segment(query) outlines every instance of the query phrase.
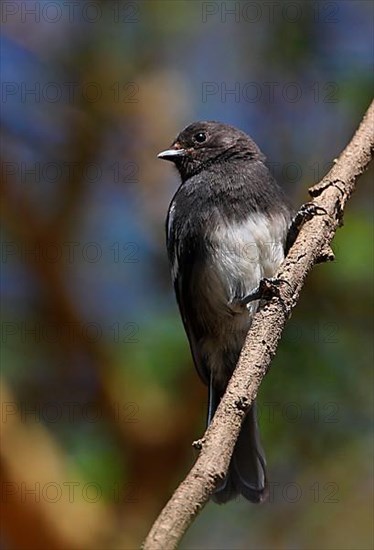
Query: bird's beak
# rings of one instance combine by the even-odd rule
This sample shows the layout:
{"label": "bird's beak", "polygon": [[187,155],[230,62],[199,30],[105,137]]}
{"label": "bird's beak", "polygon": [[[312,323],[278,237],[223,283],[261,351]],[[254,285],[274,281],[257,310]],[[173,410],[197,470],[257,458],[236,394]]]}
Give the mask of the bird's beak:
{"label": "bird's beak", "polygon": [[186,150],[182,148],[180,148],[180,146],[176,144],[171,147],[171,148],[161,152],[157,155],[157,159],[158,158],[165,160],[173,161],[180,157],[184,156],[186,154]]}

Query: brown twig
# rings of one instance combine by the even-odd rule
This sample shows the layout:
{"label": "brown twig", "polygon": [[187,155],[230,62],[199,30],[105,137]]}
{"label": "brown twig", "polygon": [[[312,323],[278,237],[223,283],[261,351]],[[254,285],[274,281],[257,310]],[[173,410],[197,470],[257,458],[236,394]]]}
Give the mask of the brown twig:
{"label": "brown twig", "polygon": [[257,313],[249,331],[236,368],[211,424],[200,441],[201,452],[196,462],[185,479],[179,486],[154,523],[143,545],[144,550],[169,550],[175,548],[195,517],[207,502],[219,478],[223,477],[227,471],[235,443],[246,411],[256,397],[260,385],[274,356],[284,327],[291,311],[297,302],[307,274],[316,263],[331,259],[330,244],[337,229],[341,224],[344,207],[355,188],[357,178],[370,163],[374,146],[374,102],[372,102],[357,131],[328,174],[316,185],[309,190],[314,205],[319,207],[318,213],[303,225],[296,240],[275,277],[286,282],[280,286],[279,295],[275,297]]}

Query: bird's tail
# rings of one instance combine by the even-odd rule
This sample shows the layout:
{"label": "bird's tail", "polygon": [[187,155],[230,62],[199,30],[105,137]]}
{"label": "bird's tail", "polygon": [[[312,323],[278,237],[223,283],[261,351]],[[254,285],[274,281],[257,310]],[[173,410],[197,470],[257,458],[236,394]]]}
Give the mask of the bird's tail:
{"label": "bird's tail", "polygon": [[260,441],[257,421],[256,402],[254,402],[246,416],[244,421],[237,441],[234,450],[227,475],[216,489],[212,496],[213,501],[220,504],[224,503],[234,498],[240,494],[253,503],[258,503],[262,502],[267,498],[268,490],[266,475],[266,463],[264,453]]}

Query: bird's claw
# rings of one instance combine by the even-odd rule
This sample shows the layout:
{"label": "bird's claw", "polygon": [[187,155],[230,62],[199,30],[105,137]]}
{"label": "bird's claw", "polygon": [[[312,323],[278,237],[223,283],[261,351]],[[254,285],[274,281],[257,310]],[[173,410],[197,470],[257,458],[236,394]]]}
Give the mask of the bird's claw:
{"label": "bird's claw", "polygon": [[299,217],[300,221],[302,222],[309,221],[313,216],[318,215],[322,215],[326,214],[327,216],[327,212],[326,209],[320,206],[319,206],[312,202],[308,202],[308,203],[303,204],[297,214],[296,214],[295,218]]}
{"label": "bird's claw", "polygon": [[252,301],[259,300],[264,300],[268,301],[275,297],[280,297],[280,286],[284,283],[289,285],[288,281],[283,279],[271,278],[263,278],[260,282],[258,287],[240,301],[241,305],[246,305]]}
{"label": "bird's claw", "polygon": [[298,235],[301,228],[306,222],[311,220],[314,216],[319,215],[327,215],[328,213],[324,208],[315,204],[311,202],[309,202],[302,205],[292,220],[288,233],[287,237],[286,246],[286,255],[294,243]]}

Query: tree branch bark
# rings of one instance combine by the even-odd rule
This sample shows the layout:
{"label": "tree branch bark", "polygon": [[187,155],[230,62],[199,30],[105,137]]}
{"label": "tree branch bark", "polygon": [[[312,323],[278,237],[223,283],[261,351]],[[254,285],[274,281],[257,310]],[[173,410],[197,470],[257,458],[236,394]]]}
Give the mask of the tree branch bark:
{"label": "tree branch bark", "polygon": [[275,277],[286,282],[280,285],[279,294],[257,312],[247,336],[236,368],[211,424],[200,441],[194,445],[202,450],[197,460],[185,479],[179,486],[154,523],[143,545],[144,550],[170,550],[175,548],[195,517],[207,502],[219,478],[223,477],[227,471],[233,450],[246,412],[256,396],[260,385],[274,356],[284,327],[297,301],[307,275],[313,266],[317,263],[331,259],[332,254],[330,244],[337,229],[341,225],[344,208],[354,189],[358,177],[367,167],[371,159],[374,147],[374,100],[351,141],[342,153],[328,174],[316,185],[309,189],[313,204],[323,209],[326,213],[316,215],[302,226],[297,238]]}

